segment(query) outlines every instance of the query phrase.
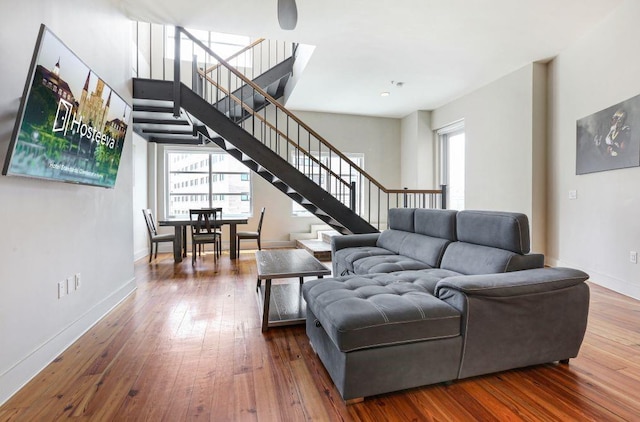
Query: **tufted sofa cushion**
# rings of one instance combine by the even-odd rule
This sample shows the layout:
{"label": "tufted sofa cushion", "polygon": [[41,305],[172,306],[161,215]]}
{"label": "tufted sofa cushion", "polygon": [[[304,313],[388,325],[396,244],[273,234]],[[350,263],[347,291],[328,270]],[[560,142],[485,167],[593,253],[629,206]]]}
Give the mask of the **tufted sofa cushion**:
{"label": "tufted sofa cushion", "polygon": [[353,265],[353,272],[356,274],[361,274],[388,273],[396,271],[414,270],[418,270],[431,268],[431,266],[423,262],[401,255],[380,255],[378,256],[372,256],[355,261]]}
{"label": "tufted sofa cushion", "polygon": [[460,313],[449,305],[435,297],[419,284],[412,281],[419,280],[420,276],[399,278],[386,273],[380,275],[358,276],[333,279],[320,279],[307,282],[303,285],[303,294],[308,306],[328,335],[341,352],[345,352],[373,347],[447,338],[460,336]]}
{"label": "tufted sofa cushion", "polygon": [[[356,247],[341,249],[333,253],[332,261],[339,263],[339,268],[340,268],[349,273],[354,273],[354,262],[368,257],[384,255],[393,255],[393,252],[383,248],[374,246],[362,246],[360,247]],[[342,274],[334,274],[337,275],[344,275]]]}

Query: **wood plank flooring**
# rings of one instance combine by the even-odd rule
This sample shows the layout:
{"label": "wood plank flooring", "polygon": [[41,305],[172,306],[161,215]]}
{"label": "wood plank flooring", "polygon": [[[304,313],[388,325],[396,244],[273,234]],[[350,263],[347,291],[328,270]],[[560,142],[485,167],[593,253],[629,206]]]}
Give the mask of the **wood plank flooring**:
{"label": "wood plank flooring", "polygon": [[568,365],[550,364],[458,381],[448,385],[434,385],[368,398],[362,403],[345,406],[322,364],[310,348],[303,326],[273,328],[263,334],[255,294],[256,272],[254,254],[245,250],[235,263],[226,254],[215,265],[211,254],[199,259],[194,270],[189,259],[175,265],[171,255],[165,254],[149,265],[144,258],[135,264],[138,290],[90,330],[0,408],[0,421],[50,421],[66,419],[101,421],[181,421],[185,420],[238,421],[422,421],[438,420],[525,421],[595,421],[640,420],[640,303],[591,283],[591,309],[587,334],[580,355]]}

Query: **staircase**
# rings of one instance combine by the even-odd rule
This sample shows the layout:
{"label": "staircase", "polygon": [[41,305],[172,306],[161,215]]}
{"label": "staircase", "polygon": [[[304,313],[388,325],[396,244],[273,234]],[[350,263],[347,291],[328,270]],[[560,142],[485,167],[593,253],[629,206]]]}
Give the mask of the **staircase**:
{"label": "staircase", "polygon": [[[214,143],[301,205],[340,234],[377,232],[384,223],[389,208],[403,206],[438,207],[446,201],[442,190],[387,190],[279,103],[292,72],[295,58],[295,47],[291,48],[292,55],[270,64],[256,77],[250,77],[221,58],[182,28],[176,27],[176,40],[183,40],[175,45],[175,57],[179,57],[185,36],[191,41],[190,51],[197,51],[191,66],[191,86],[187,85],[181,75],[183,62],[174,62],[173,80],[133,78],[133,129],[150,142],[180,144],[199,144]],[[206,63],[219,63],[211,67]]]}

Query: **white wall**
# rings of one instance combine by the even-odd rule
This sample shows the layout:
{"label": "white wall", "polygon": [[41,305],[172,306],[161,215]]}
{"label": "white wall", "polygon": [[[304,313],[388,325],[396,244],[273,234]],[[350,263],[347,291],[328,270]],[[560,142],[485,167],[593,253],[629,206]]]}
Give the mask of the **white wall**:
{"label": "white wall", "polygon": [[431,111],[417,111],[405,117],[401,121],[401,185],[410,189],[436,189],[435,164],[437,159],[436,155],[435,142],[431,125]]}
{"label": "white wall", "polygon": [[544,136],[540,136],[544,107],[540,107],[541,102],[546,101],[538,86],[534,88],[534,83],[544,83],[544,65],[530,64],[470,94],[433,111],[431,126],[436,130],[464,118],[466,143],[465,160],[465,208],[521,212],[527,214],[530,220],[532,237],[532,251],[545,252],[545,228],[543,215],[545,207],[538,203],[534,208],[534,199],[544,202],[544,186],[540,186],[540,172],[544,172],[544,157],[540,153],[539,143],[544,143]]}
{"label": "white wall", "polygon": [[142,258],[148,255],[149,249],[148,235],[146,226],[141,209],[148,208],[147,196],[148,198],[148,177],[147,160],[148,146],[147,141],[134,132],[132,135],[132,156],[133,206],[133,244],[134,260]]}
{"label": "white wall", "polygon": [[[116,304],[134,290],[132,218],[132,160],[131,135],[127,136],[115,189],[106,189],[13,177],[0,177],[0,223],[3,239],[0,244],[0,404],[9,397]],[[0,160],[4,161],[37,35],[40,23],[44,23],[127,101],[131,103],[130,82],[130,23],[106,0],[88,2],[32,0],[0,3],[0,26],[2,46],[0,104]],[[57,282],[81,272],[82,287],[59,300],[57,296]]]}
{"label": "white wall", "polygon": [[[590,274],[592,281],[640,299],[640,265],[629,263],[629,251],[640,251],[640,190],[638,186],[640,171],[638,167],[576,176],[576,120],[640,94],[640,57],[637,53],[640,36],[640,2],[630,0],[623,3],[585,37],[560,54],[550,65],[549,72],[550,85],[549,168],[549,199],[548,203],[549,233],[547,255],[551,263],[581,268]],[[578,200],[568,200],[568,190],[577,189]],[[634,132],[640,131],[640,122],[629,122]]]}

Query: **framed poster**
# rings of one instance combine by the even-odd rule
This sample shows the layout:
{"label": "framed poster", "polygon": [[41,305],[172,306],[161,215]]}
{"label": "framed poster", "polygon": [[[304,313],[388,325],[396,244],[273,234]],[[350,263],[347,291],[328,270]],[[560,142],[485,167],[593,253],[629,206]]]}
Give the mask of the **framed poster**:
{"label": "framed poster", "polygon": [[609,170],[640,166],[640,95],[634,97],[578,120],[577,124],[576,175]]}

